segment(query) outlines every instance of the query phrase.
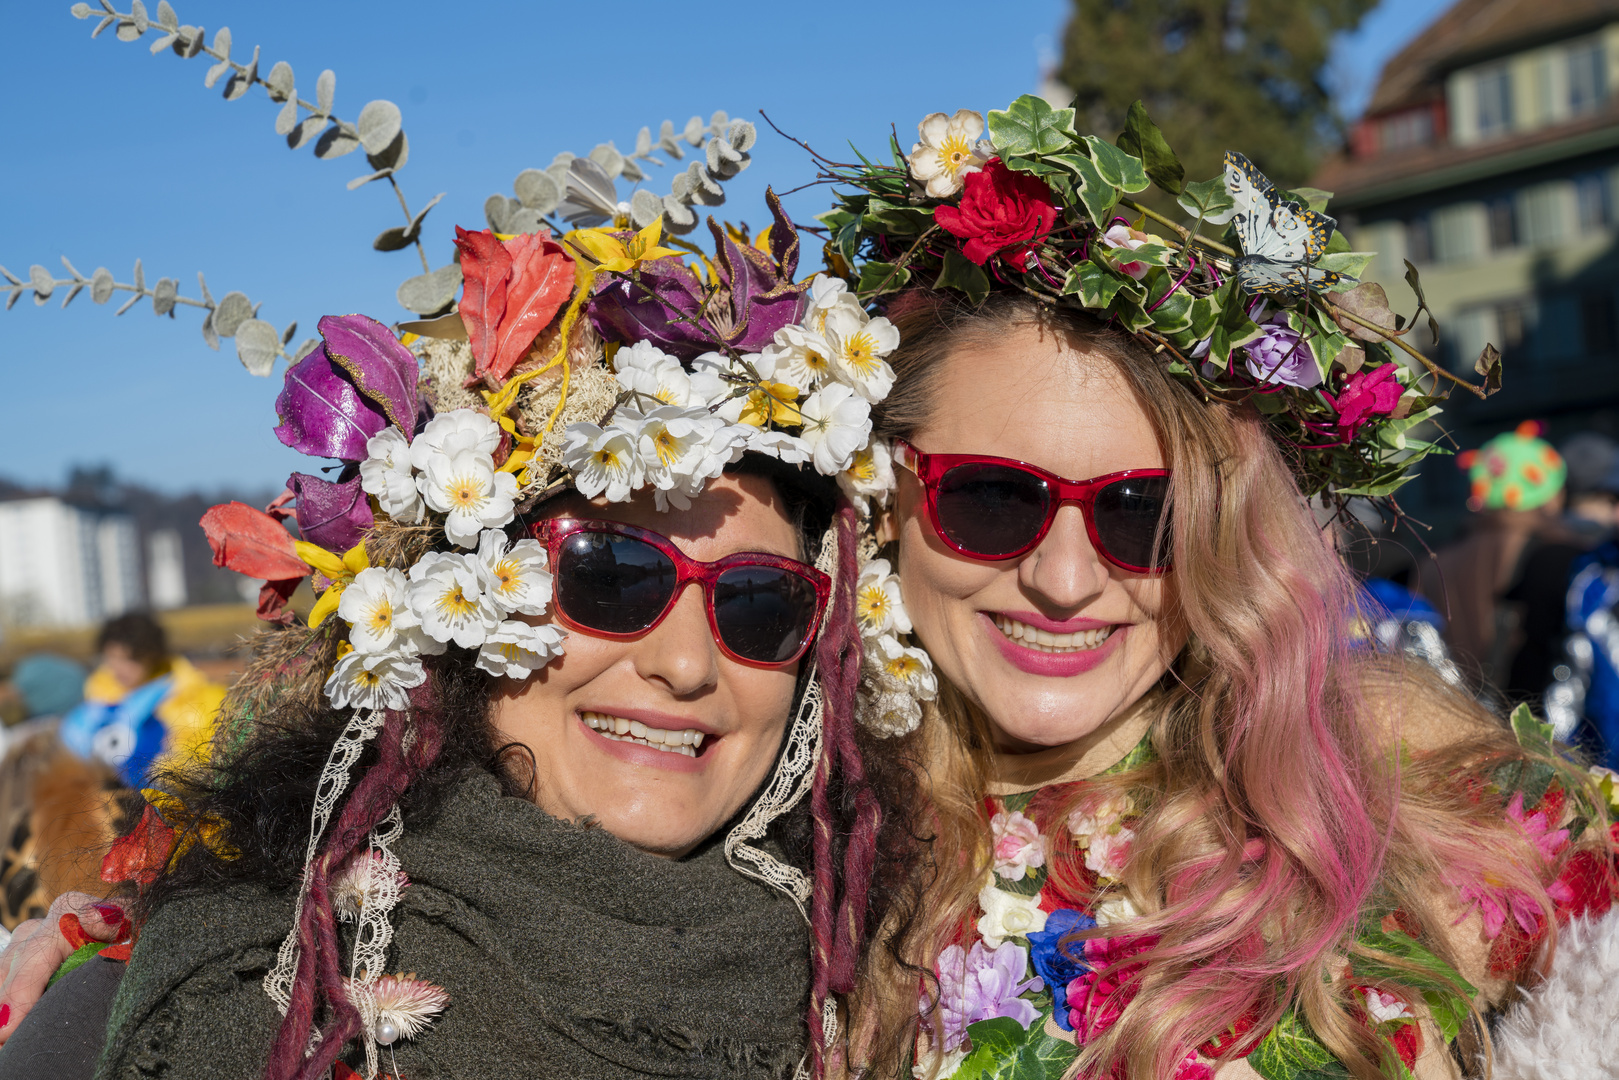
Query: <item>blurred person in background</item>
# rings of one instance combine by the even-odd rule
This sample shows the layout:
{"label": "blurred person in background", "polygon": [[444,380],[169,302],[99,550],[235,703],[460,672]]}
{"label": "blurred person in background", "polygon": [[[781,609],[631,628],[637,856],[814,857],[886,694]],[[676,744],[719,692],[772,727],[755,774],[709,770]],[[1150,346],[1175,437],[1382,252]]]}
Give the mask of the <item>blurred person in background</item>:
{"label": "blurred person in background", "polygon": [[1540,424],[1527,420],[1514,431],[1498,435],[1476,450],[1459,455],[1458,464],[1468,470],[1471,484],[1468,506],[1475,514],[1465,535],[1418,565],[1416,592],[1428,599],[1447,621],[1446,640],[1463,675],[1493,689],[1506,685],[1513,657],[1523,642],[1519,605],[1502,603],[1517,584],[1525,561],[1546,544],[1568,542],[1569,532],[1562,520],[1567,467],[1557,450],[1540,437]]}

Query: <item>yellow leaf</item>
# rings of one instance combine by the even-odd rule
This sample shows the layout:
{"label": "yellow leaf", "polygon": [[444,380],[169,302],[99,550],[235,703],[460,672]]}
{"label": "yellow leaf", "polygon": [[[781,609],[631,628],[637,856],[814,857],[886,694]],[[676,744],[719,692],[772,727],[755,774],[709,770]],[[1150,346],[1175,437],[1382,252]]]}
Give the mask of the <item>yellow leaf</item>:
{"label": "yellow leaf", "polygon": [[332,584],[323,592],[312,609],[308,618],[308,624],[310,628],[316,628],[331,614],[336,610],[345,586],[345,582],[334,580]]}
{"label": "yellow leaf", "polygon": [[294,540],[295,552],[300,559],[329,578],[335,580],[352,576],[342,558],[314,544],[300,540]]}
{"label": "yellow leaf", "polygon": [[347,571],[349,576],[357,575],[361,571],[370,567],[369,557],[363,540],[344,553],[342,562]]}
{"label": "yellow leaf", "polygon": [[565,235],[564,240],[599,265],[604,266],[611,261],[629,259],[629,254],[623,242],[609,230],[598,228],[576,230]]}

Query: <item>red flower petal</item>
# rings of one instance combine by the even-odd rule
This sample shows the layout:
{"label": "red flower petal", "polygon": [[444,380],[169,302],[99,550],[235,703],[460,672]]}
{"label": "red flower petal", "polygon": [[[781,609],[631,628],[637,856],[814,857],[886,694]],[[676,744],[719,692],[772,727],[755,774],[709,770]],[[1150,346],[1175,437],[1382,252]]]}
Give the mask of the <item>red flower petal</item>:
{"label": "red flower petal", "polygon": [[297,555],[291,537],[283,526],[268,514],[248,505],[235,501],[210,508],[202,517],[200,523],[214,553],[213,563],[253,578],[272,580],[302,578],[308,574],[308,568]]}

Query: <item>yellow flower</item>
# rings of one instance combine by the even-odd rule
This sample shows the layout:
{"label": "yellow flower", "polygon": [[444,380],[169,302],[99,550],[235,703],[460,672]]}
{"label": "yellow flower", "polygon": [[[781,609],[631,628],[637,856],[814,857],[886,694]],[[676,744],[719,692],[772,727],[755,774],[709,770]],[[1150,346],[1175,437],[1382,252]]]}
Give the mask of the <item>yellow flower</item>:
{"label": "yellow flower", "polygon": [[762,428],[771,423],[790,425],[800,422],[798,412],[793,406],[799,395],[798,388],[788,383],[762,381],[748,396],[738,419],[740,423]]}
{"label": "yellow flower", "polygon": [[670,256],[678,256],[678,251],[660,246],[662,227],[661,216],[626,242],[613,230],[603,228],[576,230],[563,237],[572,246],[598,264],[597,270],[621,273],[630,271],[642,262]]}
{"label": "yellow flower", "polygon": [[314,544],[299,540],[294,542],[298,557],[330,580],[330,584],[317,601],[310,613],[308,623],[311,628],[318,627],[337,607],[343,591],[359,572],[369,567],[370,563],[363,540],[340,556]]}

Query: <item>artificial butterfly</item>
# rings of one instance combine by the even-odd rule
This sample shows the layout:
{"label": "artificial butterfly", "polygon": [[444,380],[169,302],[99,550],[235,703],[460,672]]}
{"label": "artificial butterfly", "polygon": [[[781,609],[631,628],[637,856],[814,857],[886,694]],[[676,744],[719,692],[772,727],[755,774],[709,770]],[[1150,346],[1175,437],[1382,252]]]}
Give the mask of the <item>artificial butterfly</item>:
{"label": "artificial butterfly", "polygon": [[1309,289],[1339,284],[1342,274],[1310,266],[1322,253],[1336,226],[1336,220],[1292,201],[1280,198],[1274,184],[1241,153],[1226,151],[1224,181],[1235,202],[1234,221],[1244,255],[1237,261],[1238,278],[1243,289],[1251,294],[1263,294],[1294,302],[1305,298]]}

